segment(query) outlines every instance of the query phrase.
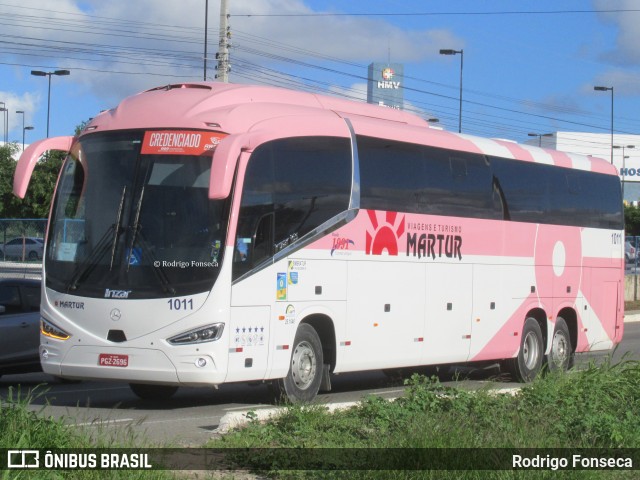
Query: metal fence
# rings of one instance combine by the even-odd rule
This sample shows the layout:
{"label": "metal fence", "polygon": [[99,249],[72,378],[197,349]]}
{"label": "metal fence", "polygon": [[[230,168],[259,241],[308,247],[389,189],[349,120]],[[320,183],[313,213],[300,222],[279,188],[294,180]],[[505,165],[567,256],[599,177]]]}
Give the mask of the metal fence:
{"label": "metal fence", "polygon": [[630,274],[640,275],[638,268],[640,265],[640,236],[627,236],[625,239],[625,272],[627,275]]}
{"label": "metal fence", "polygon": [[47,223],[47,219],[0,219],[0,278],[40,278],[42,269],[42,257],[44,246],[44,237]]}

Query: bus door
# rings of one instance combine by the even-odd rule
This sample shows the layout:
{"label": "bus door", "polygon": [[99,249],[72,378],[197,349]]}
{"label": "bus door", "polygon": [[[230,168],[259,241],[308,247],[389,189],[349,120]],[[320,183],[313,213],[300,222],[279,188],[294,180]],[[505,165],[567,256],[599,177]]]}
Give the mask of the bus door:
{"label": "bus door", "polygon": [[471,331],[472,295],[472,265],[464,264],[435,263],[426,265],[426,286],[425,290],[426,308],[424,346],[421,364],[440,364],[466,361],[469,356]]}
{"label": "bus door", "polygon": [[425,300],[423,296],[415,293],[424,291],[425,273],[424,265],[416,263],[381,260],[377,261],[353,261],[348,264],[347,338],[350,342],[346,362],[355,370],[411,366],[419,365],[424,343],[424,318]]}

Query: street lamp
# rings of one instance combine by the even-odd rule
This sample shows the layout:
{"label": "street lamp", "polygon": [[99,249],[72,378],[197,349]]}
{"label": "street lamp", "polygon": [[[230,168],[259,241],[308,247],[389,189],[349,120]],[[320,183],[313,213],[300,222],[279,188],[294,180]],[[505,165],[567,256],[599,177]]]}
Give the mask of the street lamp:
{"label": "street lamp", "polygon": [[70,75],[70,70],[56,70],[52,72],[46,72],[42,71],[32,70],[30,75],[39,76],[48,76],[48,96],[47,119],[47,139],[49,136],[49,121],[50,109],[51,87],[51,76],[54,75],[59,76],[63,76]]}
{"label": "street lamp", "polygon": [[24,152],[24,135],[25,121],[24,116],[25,112],[23,111],[17,111],[14,113],[19,114],[23,115],[22,116],[22,120],[23,136],[22,149]]}
{"label": "street lamp", "polygon": [[594,91],[611,91],[611,164],[613,164],[613,153],[614,119],[614,87],[594,86]]}
{"label": "street lamp", "polygon": [[32,126],[24,126],[23,129],[23,139],[22,141],[23,145],[22,149],[24,152],[25,138],[25,131],[28,130],[34,130],[34,127]]}
{"label": "street lamp", "polygon": [[528,136],[533,137],[538,137],[539,142],[539,147],[541,147],[541,138],[544,137],[553,137],[553,133],[546,133],[542,134],[534,133],[528,133]]}
{"label": "street lamp", "polygon": [[3,139],[6,145],[7,142],[8,144],[8,114],[9,110],[6,106],[5,102],[0,102],[3,106],[0,110],[1,111],[3,112],[3,119],[4,123],[3,134]]}
{"label": "street lamp", "polygon": [[0,111],[5,112],[7,112],[7,118],[5,121],[5,115],[3,112],[3,124],[4,122],[3,129],[3,139],[6,144],[8,141],[8,110],[6,106],[5,102],[0,102],[1,105],[2,103],[2,108],[0,108]]}
{"label": "street lamp", "polygon": [[625,156],[625,149],[634,149],[636,145],[621,145],[623,146],[618,145],[614,145],[611,149],[622,149],[622,155],[623,159],[622,168],[622,198],[624,202],[625,179],[626,175],[626,167],[625,160],[630,157],[629,156]]}
{"label": "street lamp", "polygon": [[460,81],[459,104],[459,133],[461,133],[462,117],[462,103],[463,81],[463,49],[459,50],[449,49],[442,49],[438,52],[443,55],[453,55],[460,54]]}

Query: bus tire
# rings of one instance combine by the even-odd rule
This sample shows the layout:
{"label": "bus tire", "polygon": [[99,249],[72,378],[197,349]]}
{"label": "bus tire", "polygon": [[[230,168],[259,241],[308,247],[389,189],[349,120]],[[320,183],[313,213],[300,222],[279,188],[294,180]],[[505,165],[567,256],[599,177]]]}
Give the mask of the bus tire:
{"label": "bus tire", "polygon": [[540,371],[543,363],[544,351],[544,346],[541,328],[536,319],[530,317],[525,320],[522,332],[520,348],[518,354],[515,358],[507,359],[504,364],[514,380],[525,383],[531,382],[537,375]]}
{"label": "bus tire", "polygon": [[568,327],[565,321],[562,317],[557,317],[551,344],[551,349],[547,358],[547,364],[550,371],[566,371],[573,367],[574,357],[574,352]]}
{"label": "bus tire", "polygon": [[129,386],[133,393],[141,399],[146,400],[165,400],[171,398],[179,388],[177,386],[148,384],[142,384],[130,383]]}
{"label": "bus tire", "polygon": [[322,378],[323,354],[321,341],[315,329],[310,324],[300,324],[296,333],[291,355],[290,366],[287,376],[274,382],[276,400],[284,400],[293,403],[307,403],[312,401],[318,393]]}

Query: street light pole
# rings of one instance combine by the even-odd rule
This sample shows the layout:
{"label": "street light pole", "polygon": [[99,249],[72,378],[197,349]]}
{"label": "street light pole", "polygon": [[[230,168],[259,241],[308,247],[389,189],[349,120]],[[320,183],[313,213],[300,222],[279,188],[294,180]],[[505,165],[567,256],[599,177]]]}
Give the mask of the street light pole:
{"label": "street light pole", "polygon": [[[3,112],[3,116],[2,114],[4,126],[3,127],[3,141],[6,143],[4,144],[8,143],[8,130],[7,126],[8,122],[8,108],[4,108],[6,107],[4,106],[0,109],[0,111]],[[4,105],[5,105],[5,103],[4,102],[0,102]],[[5,116],[5,112],[7,112],[7,113]]]}
{"label": "street light pole", "polygon": [[[0,102],[1,105],[2,103],[2,108],[0,108],[0,109],[3,113],[3,139],[5,143],[8,143],[8,108],[5,102]],[[6,120],[5,118],[6,115]]]}
{"label": "street light pole", "polygon": [[25,136],[25,131],[28,130],[34,130],[34,127],[32,126],[27,126],[23,127],[23,150],[24,152]]}
{"label": "street light pole", "polygon": [[56,70],[52,72],[46,72],[42,71],[32,70],[30,75],[39,76],[48,76],[48,96],[47,119],[47,139],[49,136],[49,129],[50,109],[51,87],[51,76],[54,75],[59,76],[63,76],[70,75],[70,70]]}
{"label": "street light pole", "polygon": [[622,172],[622,198],[624,202],[625,179],[626,177],[626,159],[630,157],[629,156],[625,156],[625,149],[634,149],[636,145],[616,145],[611,148],[616,149],[622,149],[622,155],[623,159],[622,168],[621,174]]}
{"label": "street light pole", "polygon": [[442,49],[438,52],[443,55],[453,55],[460,54],[460,71],[459,94],[459,134],[462,130],[461,126],[462,124],[462,106],[463,84],[463,49],[459,50],[449,49]]}
{"label": "street light pole", "polygon": [[613,164],[613,152],[614,144],[613,146],[614,138],[614,87],[594,86],[594,91],[611,91],[611,164]]}
{"label": "street light pole", "polygon": [[24,151],[24,142],[25,144],[24,137],[24,130],[25,126],[24,111],[17,111],[14,113],[19,114],[23,115],[22,116],[22,131],[23,135],[22,146],[22,151]]}

